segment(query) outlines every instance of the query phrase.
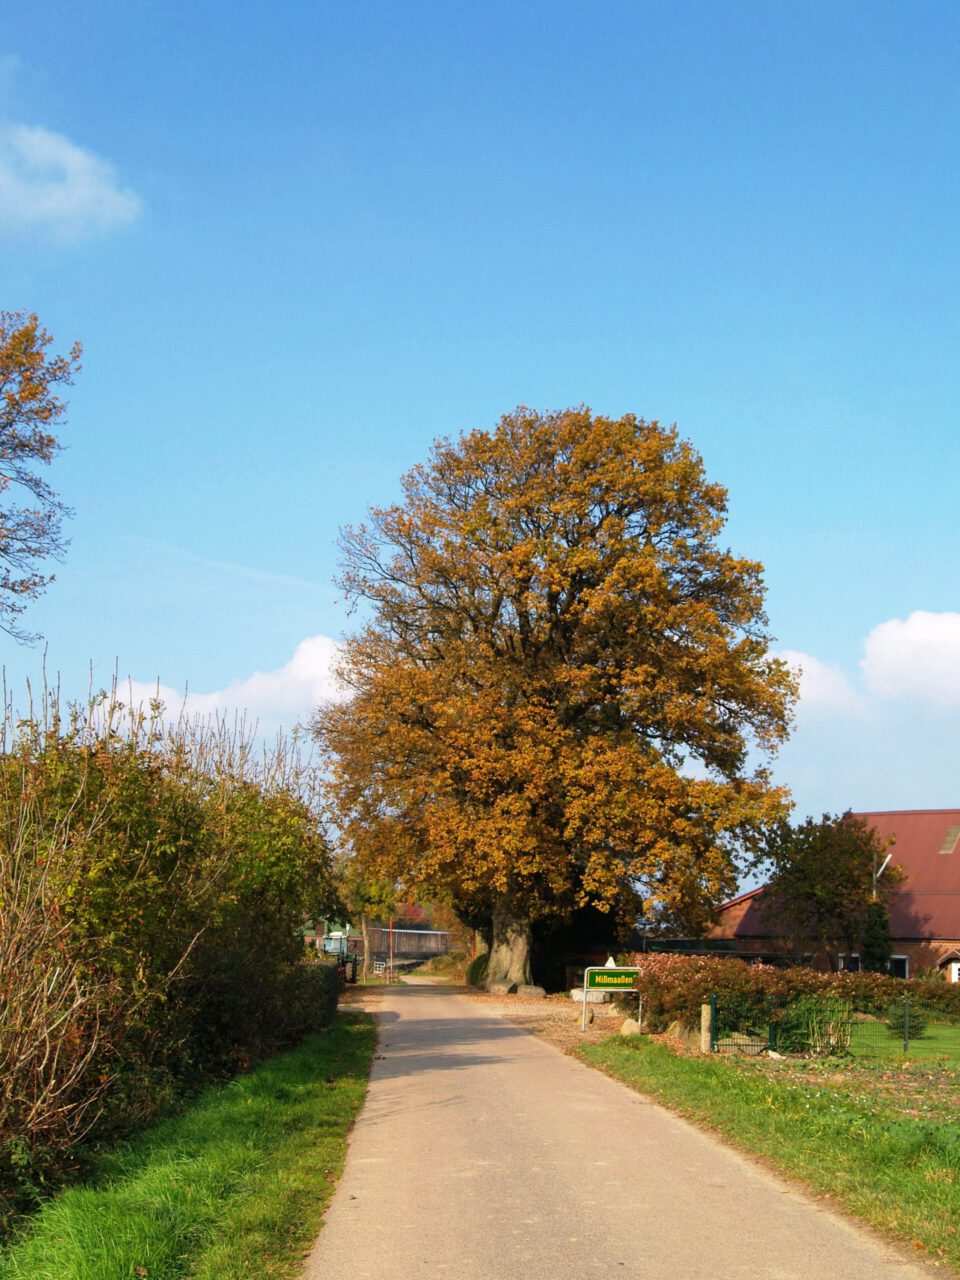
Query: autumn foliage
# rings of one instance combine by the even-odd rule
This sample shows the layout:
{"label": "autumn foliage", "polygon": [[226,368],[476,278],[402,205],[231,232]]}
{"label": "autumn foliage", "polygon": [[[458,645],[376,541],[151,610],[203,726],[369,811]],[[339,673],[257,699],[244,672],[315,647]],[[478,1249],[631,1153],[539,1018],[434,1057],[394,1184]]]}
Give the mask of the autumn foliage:
{"label": "autumn foliage", "polygon": [[33,314],[0,312],[0,629],[23,641],[32,638],[19,623],[28,602],[37,597],[53,578],[39,567],[46,558],[60,558],[65,548],[61,525],[67,510],[41,472],[62,448],[56,434],[67,408],[54,389],[70,385],[79,366],[81,347],[75,343],[67,356],[49,356],[47,349],[53,341]]}
{"label": "autumn foliage", "polygon": [[747,762],[750,750],[771,754],[785,737],[794,687],[791,674],[769,651],[760,567],[721,546],[727,494],[706,478],[698,453],[675,431],[631,416],[610,420],[580,409],[544,415],[520,408],[495,427],[435,444],[429,461],[405,475],[401,502],[372,510],[368,522],[343,534],[343,586],[370,619],[345,645],[341,676],[352,697],[318,711],[314,728],[330,759],[330,800],[344,838],[360,864],[413,890],[447,893],[469,917],[485,913],[494,922],[490,977],[529,980],[530,921],[590,903],[632,919],[639,907],[697,923],[736,885],[738,852],[783,811],[784,795]]}

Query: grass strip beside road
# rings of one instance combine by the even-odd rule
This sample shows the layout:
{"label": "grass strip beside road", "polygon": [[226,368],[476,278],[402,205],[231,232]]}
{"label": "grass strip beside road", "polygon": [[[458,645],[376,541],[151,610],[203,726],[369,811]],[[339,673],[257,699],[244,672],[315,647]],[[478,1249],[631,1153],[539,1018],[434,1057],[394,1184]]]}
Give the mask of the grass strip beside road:
{"label": "grass strip beside road", "polygon": [[784,1078],[741,1067],[732,1059],[680,1055],[650,1039],[629,1040],[613,1037],[598,1044],[579,1046],[575,1051],[579,1058],[726,1138],[746,1152],[762,1155],[770,1164],[818,1192],[831,1195],[847,1210],[885,1233],[924,1250],[960,1272],[960,1126],[911,1116],[875,1104],[869,1097],[818,1089],[813,1082]]}
{"label": "grass strip beside road", "polygon": [[95,1183],[62,1192],[33,1217],[26,1234],[0,1255],[0,1280],[232,1280],[299,1275],[304,1252],[321,1227],[321,1217],[342,1170],[348,1133],[363,1101],[375,1043],[375,1028],[368,1014],[340,1013],[332,1027],[221,1088],[207,1090],[186,1112],[159,1125],[101,1161]]}

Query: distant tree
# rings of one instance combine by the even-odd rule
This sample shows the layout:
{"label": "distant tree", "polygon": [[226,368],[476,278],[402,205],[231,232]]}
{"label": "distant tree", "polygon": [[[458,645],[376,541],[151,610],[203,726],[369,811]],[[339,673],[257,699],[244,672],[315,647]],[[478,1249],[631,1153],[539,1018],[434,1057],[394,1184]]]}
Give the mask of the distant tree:
{"label": "distant tree", "polygon": [[48,465],[62,448],[54,431],[67,409],[52,388],[72,385],[82,350],[75,342],[68,356],[47,356],[52,337],[40,326],[36,315],[19,312],[0,312],[0,628],[23,643],[37,638],[19,626],[19,620],[26,607],[54,578],[39,571],[43,559],[61,559],[67,544],[61,533],[62,519],[70,513],[36,468]]}
{"label": "distant tree", "polygon": [[765,860],[771,871],[762,907],[769,918],[787,929],[796,947],[809,947],[815,955],[825,956],[833,968],[837,951],[855,952],[863,936],[869,910],[874,902],[885,909],[889,896],[903,876],[896,868],[889,868],[878,877],[888,843],[871,825],[848,811],[835,817],[825,813],[819,821],[811,818],[793,828],[784,820],[771,829],[765,840]]}
{"label": "distant tree", "polygon": [[878,899],[867,904],[861,944],[861,965],[864,970],[883,973],[888,972],[892,951],[889,911],[886,903]]}
{"label": "distant tree", "polygon": [[721,544],[726,492],[706,478],[700,456],[675,430],[629,416],[609,420],[581,408],[546,415],[519,408],[494,428],[436,444],[429,461],[404,477],[402,503],[372,511],[369,526],[345,531],[344,590],[369,610],[370,622],[345,645],[341,674],[353,697],[320,710],[313,725],[329,758],[330,800],[344,838],[363,865],[403,883],[406,892],[444,894],[471,914],[488,903],[493,925],[489,979],[529,983],[534,921],[568,917],[586,904],[633,917],[650,904],[688,913],[714,904],[736,887],[738,852],[784,810],[785,794],[749,764],[752,747],[771,755],[786,735],[795,682],[791,671],[769,651],[761,565],[735,556]]}
{"label": "distant tree", "polygon": [[387,920],[395,911],[397,904],[396,884],[388,880],[371,875],[354,857],[341,859],[338,871],[340,897],[350,916],[350,923],[359,923],[363,947],[362,976],[367,979],[372,971],[369,929],[371,922]]}

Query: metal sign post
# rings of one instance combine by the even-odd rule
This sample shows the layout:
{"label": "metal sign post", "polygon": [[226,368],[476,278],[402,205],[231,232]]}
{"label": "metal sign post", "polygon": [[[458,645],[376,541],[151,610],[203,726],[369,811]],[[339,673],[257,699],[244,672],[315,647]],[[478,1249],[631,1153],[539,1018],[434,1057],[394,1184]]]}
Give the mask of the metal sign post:
{"label": "metal sign post", "polygon": [[630,968],[615,967],[609,963],[604,966],[590,966],[584,970],[583,1001],[581,1031],[586,1031],[587,994],[589,990],[640,992],[636,984],[640,970],[634,967]]}

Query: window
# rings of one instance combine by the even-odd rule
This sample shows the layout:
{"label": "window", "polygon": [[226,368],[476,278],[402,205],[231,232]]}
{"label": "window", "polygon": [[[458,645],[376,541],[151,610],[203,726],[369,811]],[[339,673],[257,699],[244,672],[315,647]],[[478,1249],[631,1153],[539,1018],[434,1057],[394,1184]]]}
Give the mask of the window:
{"label": "window", "polygon": [[907,979],[909,976],[909,960],[907,956],[903,955],[893,955],[890,960],[889,971],[891,976]]}
{"label": "window", "polygon": [[851,954],[843,954],[839,955],[838,960],[839,969],[851,972],[861,972],[861,956],[857,953]]}

